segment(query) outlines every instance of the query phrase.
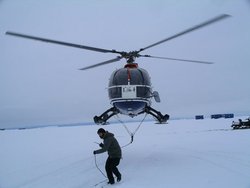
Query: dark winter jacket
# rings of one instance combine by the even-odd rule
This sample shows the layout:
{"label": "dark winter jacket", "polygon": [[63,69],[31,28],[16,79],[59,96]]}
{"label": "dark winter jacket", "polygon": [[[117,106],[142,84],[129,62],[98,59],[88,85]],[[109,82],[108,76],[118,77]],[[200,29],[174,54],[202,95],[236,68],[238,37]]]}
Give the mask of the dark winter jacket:
{"label": "dark winter jacket", "polygon": [[95,151],[96,154],[99,154],[107,151],[110,158],[120,158],[122,157],[122,153],[121,148],[119,145],[118,141],[115,139],[114,134],[110,133],[107,130],[105,134],[105,135],[103,139],[104,139],[103,147],[100,149]]}

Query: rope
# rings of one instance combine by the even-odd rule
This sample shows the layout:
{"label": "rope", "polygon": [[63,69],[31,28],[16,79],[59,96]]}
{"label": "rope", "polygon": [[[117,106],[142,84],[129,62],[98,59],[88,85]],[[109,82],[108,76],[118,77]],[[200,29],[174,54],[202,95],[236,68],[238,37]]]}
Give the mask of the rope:
{"label": "rope", "polygon": [[99,185],[107,181],[107,179],[103,180],[99,182],[94,185],[93,186],[93,187],[97,187],[98,186],[99,188]]}
{"label": "rope", "polygon": [[121,123],[128,133],[130,135],[131,139],[129,143],[121,147],[122,148],[126,147],[131,144],[133,143],[134,136],[139,129],[142,124],[144,121],[147,115],[145,112],[145,115],[143,119],[142,119],[140,123],[137,127],[134,132],[131,132],[122,120],[121,121],[118,115],[115,115],[118,117],[116,119]]}
{"label": "rope", "polygon": [[107,177],[98,166],[97,164],[96,155],[94,155],[95,161],[95,165],[96,167],[105,178],[107,178]]}

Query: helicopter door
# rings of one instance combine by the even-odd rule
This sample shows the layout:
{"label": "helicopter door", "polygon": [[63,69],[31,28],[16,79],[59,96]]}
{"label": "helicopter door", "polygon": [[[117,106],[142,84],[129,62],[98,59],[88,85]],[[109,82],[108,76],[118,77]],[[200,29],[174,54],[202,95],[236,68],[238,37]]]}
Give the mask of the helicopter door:
{"label": "helicopter door", "polygon": [[127,98],[129,99],[136,98],[136,92],[137,94],[136,90],[136,86],[130,85],[125,85],[127,86],[122,86],[122,98]]}

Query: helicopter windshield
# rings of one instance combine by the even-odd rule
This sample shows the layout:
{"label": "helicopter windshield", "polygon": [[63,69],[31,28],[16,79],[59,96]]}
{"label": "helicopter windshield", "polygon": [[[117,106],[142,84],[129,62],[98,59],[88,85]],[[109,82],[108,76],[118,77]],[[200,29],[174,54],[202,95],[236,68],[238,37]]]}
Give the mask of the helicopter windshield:
{"label": "helicopter windshield", "polygon": [[122,68],[113,72],[113,73],[111,76],[109,83],[109,87],[113,86],[122,85],[127,85],[128,83],[128,72],[129,70],[130,77],[130,85],[144,85],[151,86],[150,78],[149,75],[146,70],[140,68],[130,69],[128,70],[127,68]]}

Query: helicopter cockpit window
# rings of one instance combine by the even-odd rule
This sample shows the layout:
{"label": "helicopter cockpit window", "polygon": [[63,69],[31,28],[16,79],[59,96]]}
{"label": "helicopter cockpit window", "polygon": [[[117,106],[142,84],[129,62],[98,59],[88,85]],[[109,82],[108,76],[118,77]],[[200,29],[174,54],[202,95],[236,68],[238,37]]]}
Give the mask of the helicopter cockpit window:
{"label": "helicopter cockpit window", "polygon": [[127,77],[127,73],[125,69],[125,71],[122,69],[118,69],[120,70],[115,71],[111,76],[109,84],[109,86],[123,85],[127,85],[128,84]]}
{"label": "helicopter cockpit window", "polygon": [[[131,76],[130,83],[132,85],[145,85],[149,86],[151,85],[150,78],[148,74],[144,69],[139,69],[139,68],[137,69],[130,69],[130,78]],[[128,84],[128,72],[126,68],[124,68],[116,71],[112,74],[110,79],[109,86],[126,85]]]}
{"label": "helicopter cockpit window", "polygon": [[142,87],[138,86],[137,89],[137,97],[144,98],[150,98],[151,94],[151,88],[147,87]]}
{"label": "helicopter cockpit window", "polygon": [[122,88],[120,87],[116,87],[112,88],[109,88],[108,92],[109,90],[109,98],[112,99],[117,98],[121,98],[122,96]]}

